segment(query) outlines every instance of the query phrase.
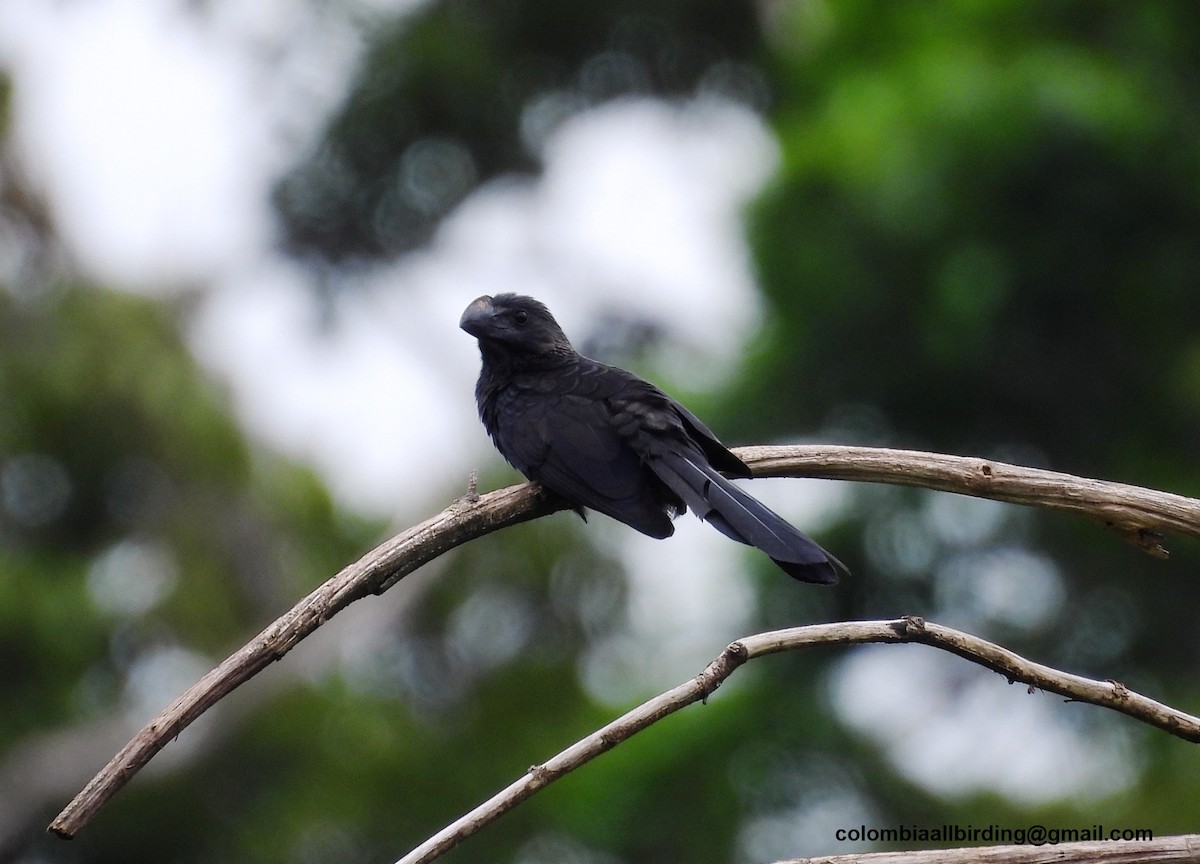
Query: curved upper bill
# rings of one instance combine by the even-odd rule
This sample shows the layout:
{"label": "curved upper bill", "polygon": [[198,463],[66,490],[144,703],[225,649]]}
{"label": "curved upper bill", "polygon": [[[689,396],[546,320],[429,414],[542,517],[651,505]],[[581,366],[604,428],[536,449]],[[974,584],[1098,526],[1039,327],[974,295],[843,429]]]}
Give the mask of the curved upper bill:
{"label": "curved upper bill", "polygon": [[486,322],[490,321],[494,313],[491,296],[484,295],[477,298],[468,305],[460,318],[459,327],[470,334],[478,337]]}

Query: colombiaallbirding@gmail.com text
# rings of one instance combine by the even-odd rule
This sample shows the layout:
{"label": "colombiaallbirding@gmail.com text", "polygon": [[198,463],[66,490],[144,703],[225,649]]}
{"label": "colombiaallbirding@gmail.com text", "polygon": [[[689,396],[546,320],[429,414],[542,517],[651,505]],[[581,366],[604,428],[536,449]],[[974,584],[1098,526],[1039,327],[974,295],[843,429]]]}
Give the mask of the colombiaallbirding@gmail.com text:
{"label": "colombiaallbirding@gmail.com text", "polygon": [[1155,839],[1153,830],[1146,828],[1107,828],[1101,824],[1079,827],[1050,827],[1036,823],[1022,827],[1006,827],[994,824],[983,826],[948,824],[932,826],[903,825],[891,827],[873,827],[864,825],[836,829],[833,836],[839,842],[963,844],[968,843],[1008,844],[1041,846],[1072,842],[1097,841],[1146,841]]}

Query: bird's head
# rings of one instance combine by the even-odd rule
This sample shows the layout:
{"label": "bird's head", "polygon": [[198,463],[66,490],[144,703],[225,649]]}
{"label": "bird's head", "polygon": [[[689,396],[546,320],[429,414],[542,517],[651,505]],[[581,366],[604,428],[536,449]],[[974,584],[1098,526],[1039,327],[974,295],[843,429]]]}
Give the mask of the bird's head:
{"label": "bird's head", "polygon": [[545,305],[531,297],[509,293],[493,296],[481,296],[470,303],[460,318],[460,327],[468,333],[476,337],[485,354],[495,350],[510,355],[550,355],[573,351],[568,339]]}

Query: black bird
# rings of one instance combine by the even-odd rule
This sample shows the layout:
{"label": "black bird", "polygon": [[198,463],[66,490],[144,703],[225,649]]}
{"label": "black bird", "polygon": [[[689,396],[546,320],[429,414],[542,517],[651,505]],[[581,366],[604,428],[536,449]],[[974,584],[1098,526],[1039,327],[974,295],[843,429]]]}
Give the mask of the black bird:
{"label": "black bird", "polygon": [[475,392],[482,422],[501,454],[520,472],[570,502],[583,517],[585,507],[604,513],[651,537],[664,538],[673,534],[672,518],[688,508],[730,538],[762,550],[790,575],[805,582],[832,584],[845,568],[836,558],[723,476],[751,478],[751,470],[724,446],[697,417],[653,385],[627,371],[578,355],[545,305],[530,297],[508,294],[479,297],[464,310],[459,327],[477,338],[483,363]]}

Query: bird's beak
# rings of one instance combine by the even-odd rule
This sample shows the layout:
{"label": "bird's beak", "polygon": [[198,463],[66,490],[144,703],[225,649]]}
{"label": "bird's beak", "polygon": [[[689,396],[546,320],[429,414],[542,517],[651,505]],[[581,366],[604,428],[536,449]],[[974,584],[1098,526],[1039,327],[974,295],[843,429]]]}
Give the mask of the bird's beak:
{"label": "bird's beak", "polygon": [[464,311],[460,319],[459,325],[461,329],[478,338],[484,334],[488,323],[493,319],[494,309],[491,296],[485,295],[473,300]]}

